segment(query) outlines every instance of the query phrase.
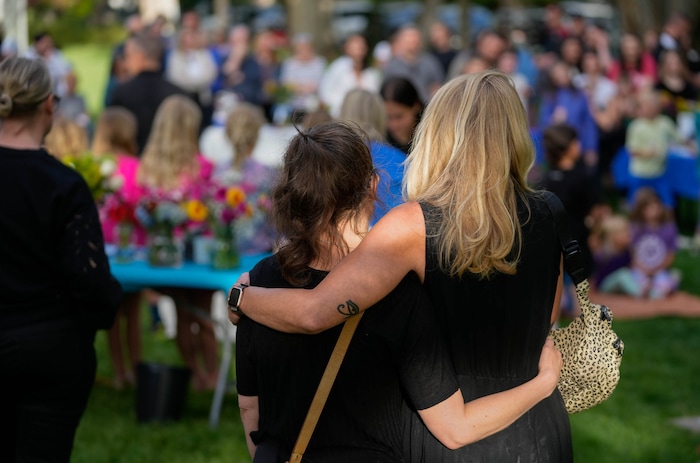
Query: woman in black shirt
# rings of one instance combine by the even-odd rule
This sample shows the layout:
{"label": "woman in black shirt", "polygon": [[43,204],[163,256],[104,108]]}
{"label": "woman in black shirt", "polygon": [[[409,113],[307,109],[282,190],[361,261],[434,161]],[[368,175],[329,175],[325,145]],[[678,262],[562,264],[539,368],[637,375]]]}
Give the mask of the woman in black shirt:
{"label": "woman in black shirt", "polygon": [[[540,373],[514,389],[466,403],[459,390],[456,376],[431,313],[432,309],[415,273],[411,273],[401,280],[397,288],[368,311],[360,322],[304,458],[309,461],[348,462],[394,462],[408,459],[403,448],[415,411],[441,443],[451,448],[461,447],[503,429],[552,392],[558,377],[560,356],[547,345],[540,360]],[[280,180],[273,194],[273,220],[285,241],[277,254],[259,263],[250,273],[253,285],[274,288],[315,287],[346,254],[359,244],[367,230],[376,194],[377,180],[368,146],[352,128],[339,122],[315,127],[293,139],[288,147]],[[244,317],[238,325],[236,359],[239,404],[249,446],[255,462],[285,461],[289,455],[340,331],[339,326],[314,336],[280,333]],[[348,312],[344,305],[338,310]]]}
{"label": "woman in black shirt", "polygon": [[94,379],[96,363],[93,345],[96,330],[111,326],[121,295],[119,284],[111,276],[95,204],[86,184],[80,175],[50,156],[40,145],[50,129],[59,99],[53,93],[50,76],[42,61],[11,57],[0,64],[0,211],[0,378],[0,462],[26,461],[69,462],[75,432],[85,407]]}

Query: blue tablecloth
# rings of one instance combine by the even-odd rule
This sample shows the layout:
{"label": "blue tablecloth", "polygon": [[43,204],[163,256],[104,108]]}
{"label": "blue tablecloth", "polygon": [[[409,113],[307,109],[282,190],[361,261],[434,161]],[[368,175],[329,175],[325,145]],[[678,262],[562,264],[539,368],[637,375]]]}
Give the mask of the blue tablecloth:
{"label": "blue tablecloth", "polygon": [[111,272],[122,285],[125,291],[133,291],[147,287],[173,287],[196,288],[228,291],[242,273],[248,271],[254,267],[258,261],[268,256],[270,254],[257,254],[255,255],[242,255],[240,265],[236,268],[228,270],[214,270],[210,266],[187,262],[180,267],[172,268],[152,267],[142,260],[137,260],[127,263],[119,263],[110,257]]}

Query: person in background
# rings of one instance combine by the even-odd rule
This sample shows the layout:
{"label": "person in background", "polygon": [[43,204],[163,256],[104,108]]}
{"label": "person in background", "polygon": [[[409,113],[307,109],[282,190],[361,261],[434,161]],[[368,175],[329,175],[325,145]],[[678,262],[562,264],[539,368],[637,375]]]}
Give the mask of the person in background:
{"label": "person in background", "polygon": [[166,80],[162,74],[163,47],[160,39],[147,34],[141,34],[127,39],[125,46],[124,63],[130,79],[116,86],[112,93],[108,106],[121,106],[130,111],[137,118],[137,144],[140,154],[143,150],[148,139],[156,112],[163,100],[172,95],[185,95],[184,91]]}
{"label": "person in background", "polygon": [[218,75],[217,63],[211,53],[206,47],[202,33],[197,30],[189,28],[184,28],[179,32],[177,46],[168,54],[165,70],[165,76],[168,81],[188,93],[191,98],[199,105],[203,115],[203,128],[209,125],[213,109],[213,101],[211,89]]}
{"label": "person in background", "polygon": [[380,94],[385,104],[386,120],[386,138],[389,144],[408,155],[414,132],[420,120],[424,105],[418,92],[409,79],[401,77],[394,77],[384,81],[380,89]]}
{"label": "person in background", "polygon": [[[97,121],[92,144],[92,153],[96,156],[113,156],[116,163],[115,175],[121,179],[121,186],[117,193],[119,199],[134,208],[140,198],[140,189],[136,182],[136,174],[138,167],[136,140],[137,123],[135,118],[127,109],[115,107],[105,109]],[[125,292],[114,324],[108,332],[108,347],[114,375],[113,382],[114,387],[119,390],[127,385],[133,387],[136,383],[135,368],[141,360],[141,332],[139,312],[141,301],[141,291]],[[117,237],[116,230],[118,223],[110,219],[109,215],[101,211],[101,222],[106,243],[115,243]],[[139,244],[145,244],[145,236],[137,235]],[[125,325],[126,350],[124,346],[123,325]]]}
{"label": "person in background", "polygon": [[[385,215],[350,254],[335,265],[328,275],[313,289],[269,289],[253,286],[231,290],[240,295],[239,310],[249,318],[270,328],[290,332],[318,333],[377,303],[394,289],[409,272],[416,272],[432,300],[433,312],[454,364],[465,402],[520,385],[537,373],[538,353],[558,315],[561,290],[562,254],[551,211],[544,200],[552,193],[532,191],[525,180],[535,155],[526,115],[510,79],[502,73],[489,71],[448,80],[428,104],[418,129],[405,172],[406,202]],[[467,461],[504,461],[570,463],[573,459],[569,418],[558,390],[499,433],[452,452],[443,445],[416,415],[412,415],[410,432],[404,433],[408,461],[462,462]]]}
{"label": "person in background", "polygon": [[445,77],[440,63],[433,55],[423,52],[423,39],[420,31],[416,26],[408,25],[398,30],[393,36],[391,41],[392,49],[392,56],[383,69],[384,78],[388,79],[396,77],[400,77],[410,80],[418,92],[422,102],[427,102],[444,81]]}
{"label": "person in background", "polygon": [[636,296],[654,299],[661,299],[678,289],[680,281],[680,274],[671,268],[677,248],[678,231],[671,210],[663,204],[658,195],[651,188],[643,188],[638,190],[634,198],[634,205],[630,215],[632,240],[632,261],[631,270],[637,284]]}
{"label": "person in background", "polygon": [[[192,197],[197,187],[209,180],[213,169],[212,164],[198,154],[198,132],[201,121],[201,112],[196,104],[186,96],[174,95],[165,99],[157,111],[152,131],[142,157],[137,174],[137,182],[145,189],[164,194],[177,195],[183,199]],[[177,309],[177,333],[176,340],[178,348],[187,367],[191,369],[195,390],[214,390],[218,376],[217,345],[211,320],[192,311],[192,306],[209,313],[213,291],[200,289],[162,288],[163,292],[173,296]]]}
{"label": "person in background", "polygon": [[575,128],[579,136],[585,164],[591,167],[596,166],[598,161],[598,130],[591,114],[587,98],[584,92],[574,87],[569,71],[569,67],[566,63],[558,61],[550,68],[549,73],[551,88],[544,93],[540,106],[539,121],[538,125],[543,128],[550,125],[567,124]]}
{"label": "person in background", "polygon": [[96,364],[94,345],[96,330],[111,327],[121,298],[121,287],[112,276],[104,247],[96,205],[85,182],[77,172],[53,158],[41,147],[43,138],[51,128],[56,110],[56,98],[49,70],[41,60],[15,57],[0,62],[0,200],[3,212],[0,216],[0,383],[0,462],[24,462],[35,461],[65,463],[70,461],[75,433],[85,409],[95,380]]}
{"label": "person in background", "polygon": [[292,109],[296,113],[295,120],[300,120],[305,113],[313,111],[319,107],[318,90],[326,65],[326,59],[316,54],[313,44],[312,37],[308,34],[297,34],[293,40],[293,55],[282,62],[280,77],[280,83],[291,88],[293,96],[291,101]]}
{"label": "person in background", "polygon": [[631,229],[629,220],[626,216],[618,214],[604,218],[592,231],[590,244],[593,254],[594,263],[593,282],[595,288],[604,293],[617,293],[633,295],[637,292],[638,287],[630,270],[631,258]]}
{"label": "person in background", "polygon": [[42,59],[46,64],[52,79],[55,93],[60,98],[64,97],[66,93],[66,84],[65,79],[68,74],[72,72],[72,67],[61,51],[56,46],[51,35],[47,32],[42,32],[34,36],[34,43],[25,54],[26,57],[34,59]]}
{"label": "person in background", "polygon": [[496,68],[511,78],[520,97],[524,108],[529,112],[529,100],[532,94],[532,88],[527,78],[522,74],[518,72],[518,55],[516,51],[512,49],[508,49],[503,51],[503,52],[498,59]]}
{"label": "person in background", "polygon": [[[84,128],[74,121],[66,118],[56,118],[51,128],[44,141],[46,151],[53,156],[60,160],[69,157],[79,157],[85,154],[89,147],[87,134]],[[57,110],[60,104],[55,103]]]}
{"label": "person in background", "polygon": [[344,55],[333,61],[325,71],[319,87],[319,96],[322,103],[328,107],[330,115],[337,118],[344,99],[348,92],[356,88],[364,89],[375,93],[379,91],[382,80],[381,71],[369,65],[369,48],[366,40],[362,35],[354,34],[347,38],[343,46]]}
{"label": "person in background", "polygon": [[[580,244],[584,264],[587,274],[591,274],[593,265],[591,252],[588,243],[592,218],[597,215],[596,209],[602,207],[602,197],[594,179],[589,170],[584,167],[579,161],[581,156],[581,144],[576,131],[573,127],[561,124],[547,127],[543,134],[543,145],[547,162],[549,167],[540,186],[558,196],[567,212],[569,218],[571,234]],[[574,307],[575,293],[574,286],[567,273],[564,279],[565,283],[566,297],[562,301],[562,309],[568,316],[577,315]]]}
{"label": "person in background", "polygon": [[[109,79],[105,90],[104,105],[107,106],[111,99],[111,94],[114,88],[119,84],[129,79],[129,77],[124,60],[125,46],[126,41],[122,41],[113,49],[109,73]],[[134,14],[126,18],[125,27],[127,34],[127,39],[135,36],[141,33],[144,29],[144,25],[140,15]]]}
{"label": "person in background", "polygon": [[672,187],[664,177],[669,147],[677,138],[676,126],[672,120],[661,113],[661,103],[658,93],[649,90],[638,95],[638,110],[637,117],[628,125],[626,140],[626,146],[630,156],[629,167],[628,200],[631,205],[639,188],[650,187],[654,189],[665,205],[672,206],[674,202]]}
{"label": "person in background", "polygon": [[250,50],[250,29],[242,23],[232,28],[228,36],[228,45],[226,54],[219,57],[219,76],[215,85],[215,93],[222,90],[233,92],[241,101],[256,105],[263,105],[263,78],[261,66]]}
{"label": "person in background", "polygon": [[[544,380],[548,375],[545,358],[559,356],[545,346],[540,361],[540,373],[532,380],[513,390],[465,403],[426,297],[415,274],[411,273],[389,295],[366,312],[359,324],[304,456],[305,460],[317,462],[386,462],[409,461],[401,439],[409,433],[406,417],[417,413],[443,445],[453,449],[467,444],[500,430],[553,391],[556,381]],[[313,287],[320,283],[332,268],[361,242],[366,233],[375,198],[374,166],[365,140],[350,126],[338,122],[319,125],[294,137],[285,153],[281,178],[273,193],[273,219],[284,240],[277,254],[261,261],[251,272],[251,283],[273,288]],[[246,318],[238,324],[236,351],[236,372],[241,418],[253,462],[287,461],[339,333],[340,326],[313,336],[277,332]],[[557,362],[553,361],[549,367],[556,371]]]}
{"label": "person in background", "polygon": [[651,54],[644,50],[641,42],[637,36],[630,33],[623,35],[620,41],[619,59],[613,63],[608,71],[608,77],[615,82],[619,80],[621,76],[625,75],[631,82],[635,92],[650,88],[655,84],[657,77],[657,67],[655,59]]}
{"label": "person in background", "polygon": [[436,21],[431,25],[429,34],[430,42],[430,52],[440,63],[443,71],[443,75],[447,76],[452,60],[457,56],[457,50],[451,46],[452,31],[444,22]]}
{"label": "person in background", "polygon": [[253,50],[254,57],[260,68],[260,76],[262,87],[262,99],[261,103],[268,121],[272,121],[272,109],[274,101],[274,90],[279,85],[280,71],[280,63],[277,57],[277,40],[272,32],[268,31],[261,31],[254,37]]}
{"label": "person in background", "polygon": [[66,85],[66,94],[62,97],[58,112],[58,116],[73,120],[88,132],[91,130],[90,124],[91,122],[84,96],[77,93],[77,76],[71,72],[65,77]]}
{"label": "person in background", "polygon": [[477,36],[473,50],[469,48],[462,50],[452,61],[448,75],[448,80],[459,75],[465,74],[464,69],[467,63],[477,58],[485,64],[484,70],[496,67],[498,59],[503,52],[507,47],[507,39],[495,30],[487,29],[480,32]]}
{"label": "person in background", "polygon": [[377,199],[370,225],[374,225],[383,215],[395,206],[403,202],[402,195],[403,165],[406,158],[404,153],[388,144],[385,137],[387,123],[384,104],[381,98],[378,94],[361,89],[354,89],[347,94],[341,107],[338,120],[356,124],[366,133],[370,143],[370,150],[378,178],[377,192]]}
{"label": "person in background", "polygon": [[225,133],[233,149],[233,159],[230,166],[221,177],[221,181],[225,184],[239,184],[243,187],[250,202],[254,204],[252,217],[242,218],[236,221],[236,238],[240,249],[247,254],[257,254],[271,251],[273,246],[276,235],[269,222],[267,215],[259,203],[270,196],[272,188],[279,175],[278,169],[265,165],[252,157],[262,129],[266,122],[262,111],[259,107],[246,103],[241,103],[230,112],[226,120]]}
{"label": "person in background", "polygon": [[573,79],[582,72],[582,60],[584,48],[582,40],[580,38],[569,36],[563,40],[559,54],[561,62],[566,65],[570,77]]}
{"label": "person in background", "polygon": [[670,50],[662,53],[659,63],[658,74],[658,81],[655,88],[660,94],[663,106],[663,113],[675,121],[679,112],[688,111],[692,111],[698,99],[698,89],[693,83],[687,68],[680,54],[674,50]]}

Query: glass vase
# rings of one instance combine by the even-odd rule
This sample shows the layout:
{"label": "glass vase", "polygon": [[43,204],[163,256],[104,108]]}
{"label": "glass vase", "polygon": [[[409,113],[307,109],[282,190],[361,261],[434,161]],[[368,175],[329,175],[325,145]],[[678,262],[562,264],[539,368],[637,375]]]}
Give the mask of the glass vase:
{"label": "glass vase", "polygon": [[127,222],[120,222],[116,224],[114,231],[114,238],[116,246],[115,258],[116,262],[125,263],[132,261],[134,258],[135,252],[135,248],[133,244],[134,231],[135,229],[134,224]]}
{"label": "glass vase", "polygon": [[235,268],[240,264],[240,258],[238,250],[236,245],[234,228],[232,223],[220,223],[213,226],[214,236],[211,265],[215,270],[225,270]]}
{"label": "glass vase", "polygon": [[160,267],[178,267],[182,265],[183,259],[183,251],[182,247],[175,238],[174,227],[169,224],[156,224],[149,233],[148,254],[148,262],[151,266]]}

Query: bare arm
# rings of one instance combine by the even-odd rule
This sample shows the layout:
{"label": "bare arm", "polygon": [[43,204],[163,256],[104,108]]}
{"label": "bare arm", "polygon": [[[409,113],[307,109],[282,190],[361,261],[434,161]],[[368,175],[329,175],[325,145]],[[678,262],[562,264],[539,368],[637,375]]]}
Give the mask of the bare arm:
{"label": "bare arm", "polygon": [[358,247],[340,262],[314,290],[290,289],[272,289],[253,287],[246,288],[241,304],[241,311],[254,320],[271,328],[287,332],[316,333],[336,325],[376,303],[393,290],[408,272],[415,271],[423,281],[425,266],[425,226],[420,204],[408,203],[396,207],[377,223]]}
{"label": "bare arm", "polygon": [[258,396],[247,396],[239,395],[238,398],[241,420],[243,425],[247,444],[251,458],[254,458],[256,450],[256,445],[251,441],[250,432],[258,430],[259,420],[259,411]]}
{"label": "bare arm", "polygon": [[480,398],[464,404],[462,393],[458,391],[446,400],[430,408],[419,411],[419,415],[433,435],[448,448],[455,449],[482,439],[504,429],[510,425],[536,404],[551,395],[556,387],[563,363],[560,352],[555,348],[551,339],[547,339],[540,358],[538,375],[530,381],[512,389]]}

